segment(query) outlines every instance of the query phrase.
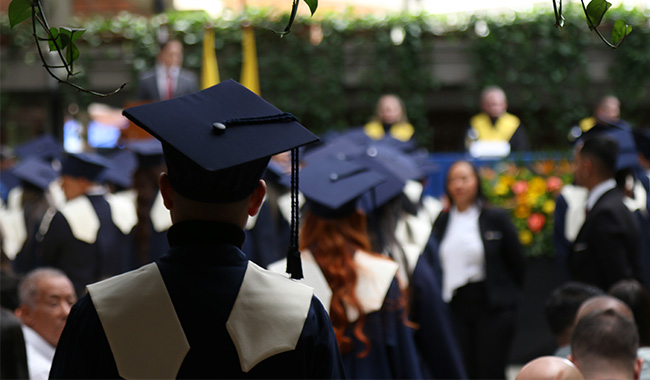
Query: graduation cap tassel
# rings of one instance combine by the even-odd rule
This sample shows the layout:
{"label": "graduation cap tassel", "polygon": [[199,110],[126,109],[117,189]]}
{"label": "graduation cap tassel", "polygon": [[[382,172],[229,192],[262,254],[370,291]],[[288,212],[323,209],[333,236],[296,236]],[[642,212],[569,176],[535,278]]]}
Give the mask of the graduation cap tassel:
{"label": "graduation cap tassel", "polygon": [[299,206],[298,195],[299,185],[298,174],[299,152],[297,148],[291,150],[291,204],[290,243],[287,258],[287,267],[286,271],[290,274],[292,279],[302,279],[303,275],[299,248]]}

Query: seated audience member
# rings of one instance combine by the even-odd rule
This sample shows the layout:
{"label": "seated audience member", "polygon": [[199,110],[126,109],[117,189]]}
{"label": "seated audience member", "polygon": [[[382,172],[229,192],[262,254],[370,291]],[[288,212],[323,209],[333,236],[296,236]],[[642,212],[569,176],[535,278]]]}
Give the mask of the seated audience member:
{"label": "seated audience member", "polygon": [[466,144],[468,149],[471,142],[476,141],[484,141],[503,142],[508,143],[511,151],[520,151],[529,149],[528,140],[524,129],[521,125],[520,119],[516,116],[507,112],[508,104],[504,90],[496,86],[491,86],[486,88],[481,92],[480,99],[480,106],[481,112],[470,119]]}
{"label": "seated audience member", "polygon": [[19,290],[20,304],[16,314],[23,324],[22,330],[25,342],[29,375],[31,380],[48,378],[54,353],[71,308],[77,299],[73,285],[66,275],[59,270],[51,268],[39,268],[28,273],[21,283]]}
{"label": "seated audience member", "polygon": [[639,334],[639,349],[637,355],[644,360],[640,378],[643,380],[650,379],[650,294],[638,281],[630,280],[625,280],[616,284],[610,289],[609,294],[625,302],[632,310]]}
{"label": "seated audience member", "polygon": [[385,94],[378,100],[375,114],[371,120],[365,125],[363,129],[366,135],[374,140],[381,140],[387,135],[400,141],[405,142],[412,139],[414,132],[414,128],[409,122],[407,117],[405,104],[401,98],[393,94]]}
{"label": "seated audience member", "polygon": [[555,356],[544,356],[535,359],[526,364],[519,372],[515,380],[583,380],[584,378],[580,372],[572,362],[564,358],[560,358]]}
{"label": "seated audience member", "polygon": [[544,311],[547,322],[555,338],[558,347],[553,356],[566,357],[570,352],[570,345],[571,335],[573,331],[575,317],[580,306],[583,302],[592,297],[604,294],[601,290],[593,286],[576,282],[568,282],[555,289],[547,299],[545,304]]}
{"label": "seated audience member", "polygon": [[569,358],[578,368],[586,379],[639,379],[643,359],[637,358],[637,351],[639,344],[639,339],[637,329],[633,320],[613,310],[600,310],[588,314],[578,321],[574,330],[571,342],[572,353]]}

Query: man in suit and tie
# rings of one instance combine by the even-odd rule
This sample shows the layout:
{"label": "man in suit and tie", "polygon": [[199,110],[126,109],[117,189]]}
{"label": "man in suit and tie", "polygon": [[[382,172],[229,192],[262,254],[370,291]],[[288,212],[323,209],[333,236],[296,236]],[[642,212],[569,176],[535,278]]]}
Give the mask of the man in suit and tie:
{"label": "man in suit and tie", "polygon": [[157,56],[157,62],[155,66],[142,74],[139,79],[138,99],[142,101],[152,101],[165,100],[199,91],[198,78],[193,72],[182,68],[183,56],[183,44],[178,40],[172,38],[161,45],[160,50]]}
{"label": "man in suit and tie", "polygon": [[606,291],[612,285],[620,280],[634,278],[640,281],[640,275],[637,264],[639,259],[639,227],[633,215],[623,202],[623,195],[617,187],[614,178],[619,145],[613,140],[603,136],[587,138],[578,146],[574,161],[576,184],[589,190],[586,203],[586,219],[577,236],[569,255],[569,270],[574,280],[592,284]]}

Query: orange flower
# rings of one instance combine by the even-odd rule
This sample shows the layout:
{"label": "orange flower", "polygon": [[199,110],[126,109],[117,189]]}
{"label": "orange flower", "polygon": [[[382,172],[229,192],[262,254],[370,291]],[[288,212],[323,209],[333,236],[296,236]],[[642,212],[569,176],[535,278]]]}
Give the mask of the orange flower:
{"label": "orange flower", "polygon": [[545,224],[546,220],[546,218],[543,214],[539,213],[532,213],[528,218],[527,224],[529,229],[532,231],[530,232],[536,233],[540,232],[543,228]]}

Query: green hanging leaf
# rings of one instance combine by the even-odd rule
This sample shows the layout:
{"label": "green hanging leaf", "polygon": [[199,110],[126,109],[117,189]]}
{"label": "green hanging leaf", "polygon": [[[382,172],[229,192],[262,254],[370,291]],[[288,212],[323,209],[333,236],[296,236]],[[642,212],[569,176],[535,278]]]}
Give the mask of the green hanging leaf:
{"label": "green hanging leaf", "polygon": [[[52,51],[56,51],[57,49],[57,44],[60,44],[59,37],[59,30],[55,27],[50,27],[50,39],[48,40],[49,50]],[[55,42],[55,40],[56,41],[56,45]]]}
{"label": "green hanging leaf", "polygon": [[65,29],[69,29],[71,34],[71,42],[73,42],[80,38],[85,32],[85,29],[77,28],[67,28]]}
{"label": "green hanging leaf", "polygon": [[[598,27],[600,24],[605,14],[612,4],[604,0],[592,0],[586,7],[587,14],[593,25],[593,27]],[[590,28],[592,27],[590,24]]]}
{"label": "green hanging leaf", "polygon": [[66,59],[67,61],[70,66],[70,70],[73,71],[73,62],[78,59],[80,53],[78,48],[74,43],[70,43],[67,49],[66,54]]}
{"label": "green hanging leaf", "polygon": [[627,25],[625,21],[619,18],[614,24],[612,32],[612,42],[617,45],[621,41],[628,35],[632,32],[632,25]]}
{"label": "green hanging leaf", "polygon": [[304,0],[307,5],[309,6],[312,17],[313,15],[316,11],[318,6],[318,0]]}
{"label": "green hanging leaf", "polygon": [[32,11],[32,5],[30,0],[12,0],[8,8],[8,14],[11,28],[20,23],[31,17]]}

